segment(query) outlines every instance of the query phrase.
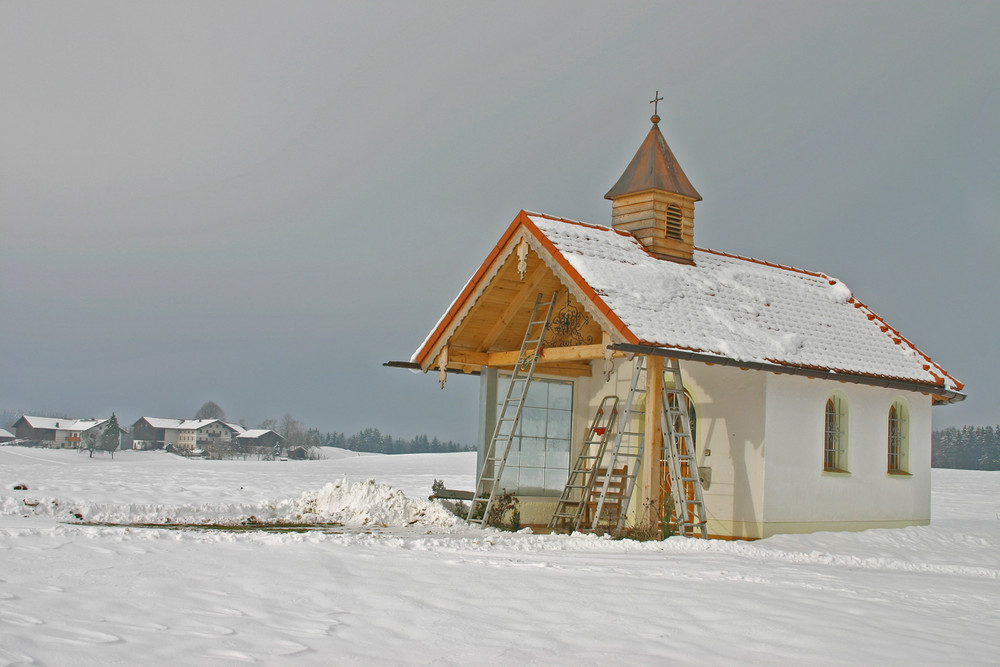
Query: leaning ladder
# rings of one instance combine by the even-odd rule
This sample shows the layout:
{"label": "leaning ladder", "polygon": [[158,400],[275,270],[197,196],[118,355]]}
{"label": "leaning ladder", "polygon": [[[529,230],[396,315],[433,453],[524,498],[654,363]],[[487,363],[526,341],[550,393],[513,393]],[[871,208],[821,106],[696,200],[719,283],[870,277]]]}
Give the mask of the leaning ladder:
{"label": "leaning ladder", "polygon": [[597,410],[583,443],[582,449],[571,471],[555,511],[548,525],[549,530],[578,530],[593,492],[594,485],[598,477],[598,469],[603,458],[612,435],[618,413],[619,397],[612,395],[603,398]]}
{"label": "leaning ladder", "polygon": [[[487,525],[512,442],[515,436],[528,390],[552,316],[552,312],[558,296],[556,291],[549,301],[543,301],[544,295],[538,294],[510,380],[502,406],[498,413],[492,437],[486,449],[483,465],[474,495],[469,509],[468,522],[483,526]],[[544,316],[538,316],[544,310]]]}
{"label": "leaning ladder", "polygon": [[[642,431],[628,431],[633,418],[644,414],[645,404],[637,405],[637,395],[646,393],[646,356],[637,356],[624,409],[618,421],[611,456],[603,473],[590,530],[595,532],[613,526],[616,533],[622,530],[642,459],[645,439]],[[620,495],[616,492],[621,488]]]}
{"label": "leaning ladder", "polygon": [[[695,530],[700,531],[702,537],[707,538],[707,517],[694,442],[692,436],[687,397],[685,393],[678,360],[669,358],[665,363],[662,387],[662,431],[661,470],[665,467],[670,483],[670,489],[674,504],[673,517],[678,534],[690,537]],[[672,376],[672,384],[668,387],[666,381],[668,373]]]}

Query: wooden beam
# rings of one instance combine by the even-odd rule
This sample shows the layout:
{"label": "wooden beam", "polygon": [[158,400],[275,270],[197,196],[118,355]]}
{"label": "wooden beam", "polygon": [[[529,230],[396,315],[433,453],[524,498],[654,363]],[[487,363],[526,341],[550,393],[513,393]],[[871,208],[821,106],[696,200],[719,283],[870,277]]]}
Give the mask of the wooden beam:
{"label": "wooden beam", "polygon": [[[547,365],[541,363],[536,366],[535,373],[543,375],[551,375],[573,377],[592,377],[592,368],[589,363],[564,363]],[[513,369],[513,366],[509,366],[505,369]]]}
{"label": "wooden beam", "polygon": [[644,466],[645,472],[643,483],[643,501],[647,500],[660,504],[661,513],[666,499],[663,494],[664,482],[661,478],[662,418],[662,395],[664,358],[651,355],[646,357],[646,396],[644,436],[645,440]]}
{"label": "wooden beam", "polygon": [[488,365],[488,354],[471,350],[458,348],[451,348],[450,362],[454,364],[483,366]]}
{"label": "wooden beam", "polygon": [[543,262],[537,257],[525,276],[522,287],[511,300],[493,326],[484,338],[480,345],[481,350],[486,351],[491,347],[516,316],[530,296],[535,292],[539,283],[544,279],[547,268]]}
{"label": "wooden beam", "polygon": [[[549,363],[579,361],[591,361],[597,359],[603,359],[605,355],[605,347],[601,344],[543,348],[539,363]],[[519,354],[518,350],[487,353],[487,366],[510,366],[515,363]],[[614,356],[620,357],[625,355],[616,352]]]}

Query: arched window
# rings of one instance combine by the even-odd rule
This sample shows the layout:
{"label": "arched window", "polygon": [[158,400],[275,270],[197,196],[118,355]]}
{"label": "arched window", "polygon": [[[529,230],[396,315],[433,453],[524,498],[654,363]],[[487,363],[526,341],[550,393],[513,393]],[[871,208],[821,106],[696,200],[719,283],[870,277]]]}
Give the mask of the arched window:
{"label": "arched window", "polygon": [[690,424],[692,440],[692,445],[697,449],[697,410],[694,401],[689,391],[685,390],[685,395],[687,402],[689,422]]}
{"label": "arched window", "polygon": [[835,393],[829,397],[826,403],[825,414],[824,443],[824,471],[847,472],[847,406],[846,399]]}
{"label": "arched window", "polygon": [[906,474],[908,470],[908,411],[905,404],[902,400],[896,400],[889,409],[888,420],[888,473]]}

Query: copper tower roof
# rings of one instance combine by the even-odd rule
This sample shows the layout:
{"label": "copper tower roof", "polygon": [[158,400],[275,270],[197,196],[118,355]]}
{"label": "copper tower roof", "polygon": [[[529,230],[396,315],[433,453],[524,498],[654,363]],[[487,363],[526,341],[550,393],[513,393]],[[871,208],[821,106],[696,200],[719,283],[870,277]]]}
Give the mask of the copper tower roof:
{"label": "copper tower roof", "polygon": [[691,184],[668,146],[657,125],[658,117],[653,115],[653,126],[627,168],[617,182],[605,196],[606,199],[614,199],[620,196],[648,190],[660,190],[691,198],[695,201],[701,201],[701,197]]}

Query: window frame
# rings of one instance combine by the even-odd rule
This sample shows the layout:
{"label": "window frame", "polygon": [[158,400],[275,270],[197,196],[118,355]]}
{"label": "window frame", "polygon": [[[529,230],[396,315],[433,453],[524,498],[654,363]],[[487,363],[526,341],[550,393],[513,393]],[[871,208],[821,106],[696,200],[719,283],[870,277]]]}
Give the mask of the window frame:
{"label": "window frame", "polygon": [[843,394],[836,392],[829,395],[824,405],[823,436],[823,472],[832,473],[849,473],[848,464],[849,431],[848,426],[849,412],[847,399]]}
{"label": "window frame", "polygon": [[887,421],[887,472],[891,475],[909,476],[908,460],[909,456],[909,410],[904,400],[896,398],[890,406]]}
{"label": "window frame", "polygon": [[[569,389],[568,406],[564,409],[551,404],[552,399],[546,386],[546,406],[530,405],[531,398],[527,397],[517,428],[511,442],[511,448],[500,479],[497,483],[506,491],[510,491],[520,496],[559,498],[568,480],[572,463],[573,427],[576,387],[575,382],[562,378],[536,377],[532,378],[529,396],[535,385],[562,385]],[[524,420],[526,410],[544,411],[544,426],[546,432],[542,434],[528,430],[529,424]],[[565,438],[552,436],[548,431],[551,425],[558,425],[554,421],[550,423],[551,412],[569,413],[559,418],[568,420],[568,432]],[[505,382],[509,382],[511,375],[502,372],[497,375],[496,412],[500,411],[505,393]],[[540,486],[521,487],[522,469],[529,470],[531,475],[541,476]],[[523,465],[526,452],[521,445],[541,444],[531,452],[528,460],[541,460],[541,465]],[[565,450],[565,461],[556,466],[549,461],[564,457],[561,449]],[[559,479],[558,483],[550,485],[549,479]],[[517,482],[510,488],[511,476]],[[558,443],[564,443],[565,447],[558,447]]]}

